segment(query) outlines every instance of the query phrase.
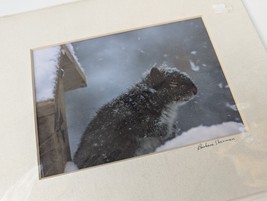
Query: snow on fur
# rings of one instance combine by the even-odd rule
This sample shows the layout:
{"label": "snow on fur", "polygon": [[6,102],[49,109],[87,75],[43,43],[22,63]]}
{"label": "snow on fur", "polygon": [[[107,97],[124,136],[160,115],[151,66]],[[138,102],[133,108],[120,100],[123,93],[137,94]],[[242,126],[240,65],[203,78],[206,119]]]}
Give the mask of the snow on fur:
{"label": "snow on fur", "polygon": [[36,96],[36,100],[37,102],[49,100],[54,98],[54,91],[56,83],[56,79],[59,61],[60,53],[60,47],[58,46],[54,46],[56,47],[51,47],[33,51],[34,67],[35,80]]}
{"label": "snow on fur", "polygon": [[[168,66],[167,64],[163,64],[159,67],[157,68],[162,72],[166,74],[169,73],[179,72],[181,74],[187,77],[187,78],[191,78],[190,77],[187,73],[183,72],[182,72],[178,69],[175,67]],[[149,69],[145,71],[142,75],[143,80],[149,73],[150,73],[151,69]],[[156,66],[154,64],[154,66],[152,68]]]}
{"label": "snow on fur", "polygon": [[175,138],[171,140],[166,142],[165,144],[161,146],[156,149],[156,152],[158,152],[174,148],[176,148],[196,143],[208,140],[224,137],[230,134],[235,134],[240,133],[245,131],[244,125],[242,123],[232,122],[224,122],[224,123],[217,125],[209,126],[211,127],[205,126],[199,126],[191,129],[183,133]]}

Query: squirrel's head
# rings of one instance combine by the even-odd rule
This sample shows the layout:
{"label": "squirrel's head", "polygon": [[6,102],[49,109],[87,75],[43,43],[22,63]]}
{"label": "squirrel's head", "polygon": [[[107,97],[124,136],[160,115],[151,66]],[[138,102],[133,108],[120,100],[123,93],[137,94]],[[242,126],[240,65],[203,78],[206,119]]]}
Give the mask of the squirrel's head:
{"label": "squirrel's head", "polygon": [[197,94],[197,88],[193,82],[188,75],[179,71],[178,69],[174,68],[166,67],[168,68],[159,68],[153,67],[147,75],[145,79],[144,80],[149,87],[152,88],[157,91],[157,92],[161,97],[165,98],[168,102],[170,101],[181,102],[190,100],[193,96]]}

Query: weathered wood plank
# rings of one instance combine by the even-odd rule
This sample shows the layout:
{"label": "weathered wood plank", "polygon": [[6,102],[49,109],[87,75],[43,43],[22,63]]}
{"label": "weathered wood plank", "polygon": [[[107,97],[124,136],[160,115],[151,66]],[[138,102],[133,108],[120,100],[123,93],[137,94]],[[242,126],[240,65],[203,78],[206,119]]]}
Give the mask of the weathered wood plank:
{"label": "weathered wood plank", "polygon": [[60,66],[64,71],[64,91],[74,90],[75,89],[88,86],[87,85],[87,81],[86,77],[84,73],[81,69],[73,56],[69,50],[65,45],[62,45],[62,52],[63,52],[61,61]]}
{"label": "weathered wood plank", "polygon": [[60,140],[61,146],[62,146],[65,153],[64,154],[64,166],[65,168],[65,163],[70,160],[71,160],[71,156],[70,151],[69,141],[67,125],[66,113],[65,109],[64,92],[64,79],[63,81],[62,77],[59,77],[58,85],[56,93],[56,104],[58,107],[56,115],[56,131],[61,135]]}
{"label": "weathered wood plank", "polygon": [[55,92],[55,99],[46,102],[42,102],[37,104],[37,113],[39,113],[37,121],[38,121],[38,137],[39,149],[40,161],[42,169],[41,177],[45,177],[65,172],[64,171],[65,165],[67,161],[71,160],[70,150],[69,143],[67,127],[64,100],[64,92],[63,79],[62,74],[58,71],[57,82],[57,86]]}
{"label": "weathered wood plank", "polygon": [[56,109],[55,108],[55,101],[53,100],[47,100],[49,101],[38,102],[37,105],[37,114],[38,118],[49,115],[54,114]]}

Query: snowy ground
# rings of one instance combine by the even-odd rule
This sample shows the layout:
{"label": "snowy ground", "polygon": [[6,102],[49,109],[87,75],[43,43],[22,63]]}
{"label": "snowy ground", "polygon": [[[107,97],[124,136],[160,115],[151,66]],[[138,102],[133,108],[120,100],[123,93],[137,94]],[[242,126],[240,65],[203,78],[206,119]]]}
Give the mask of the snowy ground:
{"label": "snowy ground", "polygon": [[237,134],[245,131],[244,125],[242,123],[232,122],[225,122],[223,123],[218,125],[208,126],[199,126],[191,129],[183,133],[175,138],[171,140],[166,142],[165,144],[161,146],[156,149],[156,152],[159,152],[175,148],[183,147],[184,146],[202,142],[204,141],[218,138],[233,134]]}
{"label": "snowy ground", "polygon": [[71,161],[68,161],[65,166],[64,173],[67,173],[72,172],[78,170],[78,167],[75,165],[76,164]]}
{"label": "snowy ground", "polygon": [[[160,152],[176,148],[178,148],[197,143],[201,143],[201,142],[214,139],[218,139],[226,136],[240,133],[245,132],[245,128],[243,124],[242,123],[232,122],[224,122],[224,123],[216,125],[208,126],[199,126],[191,129],[185,132],[171,140],[168,141],[163,145],[157,148],[155,152]],[[67,173],[72,172],[78,170],[78,167],[72,162],[70,161],[66,163],[65,170],[64,172]]]}

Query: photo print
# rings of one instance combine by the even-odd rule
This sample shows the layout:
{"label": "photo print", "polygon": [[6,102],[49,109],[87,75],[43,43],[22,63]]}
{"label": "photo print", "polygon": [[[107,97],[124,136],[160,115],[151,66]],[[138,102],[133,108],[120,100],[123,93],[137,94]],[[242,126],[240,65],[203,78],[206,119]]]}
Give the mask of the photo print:
{"label": "photo print", "polygon": [[224,74],[223,69],[219,62],[205,26],[201,18],[196,18],[120,33],[36,50],[32,51],[35,82],[35,93],[40,171],[40,177],[44,177],[109,163],[147,154],[173,149],[241,133],[245,131],[243,122]]}

